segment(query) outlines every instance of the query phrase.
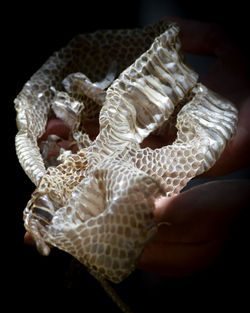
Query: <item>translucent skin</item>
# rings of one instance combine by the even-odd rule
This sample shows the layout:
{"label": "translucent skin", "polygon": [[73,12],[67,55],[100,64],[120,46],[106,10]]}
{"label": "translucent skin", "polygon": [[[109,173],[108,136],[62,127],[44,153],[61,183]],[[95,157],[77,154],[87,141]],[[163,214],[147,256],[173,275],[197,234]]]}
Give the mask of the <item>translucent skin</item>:
{"label": "translucent skin", "polygon": [[[19,158],[27,173],[38,187],[28,204],[24,216],[26,229],[31,233],[40,252],[47,255],[51,246],[55,246],[66,251],[74,256],[93,272],[104,278],[117,282],[123,280],[134,268],[145,246],[157,231],[157,225],[153,216],[156,199],[166,196],[170,197],[178,194],[191,178],[204,172],[214,165],[235,131],[237,120],[237,111],[231,103],[197,82],[198,75],[184,64],[181,54],[177,25],[167,24],[164,32],[157,37],[147,51],[120,74],[107,90],[105,99],[99,117],[100,130],[94,141],[78,129],[85,120],[97,111],[96,103],[88,107],[87,104],[103,97],[102,82],[91,84],[85,75],[71,74],[68,67],[68,48],[55,55],[33,77],[26,85],[16,101],[20,131],[16,139]],[[78,149],[77,153],[65,152],[60,155],[60,164],[56,167],[50,166],[46,170],[37,146],[33,145],[36,137],[40,137],[45,127],[45,122],[50,108],[70,127],[69,136],[74,138]],[[155,131],[162,132],[167,121],[178,129],[176,138],[171,145],[157,149],[141,148],[139,144],[151,133]],[[44,144],[44,154],[46,163],[51,148],[67,143],[51,136]],[[55,71],[69,75],[62,81],[66,92],[61,90],[62,86],[56,81]],[[80,47],[77,39],[69,49],[72,52]],[[113,62],[103,70],[109,72]],[[95,78],[96,74],[88,69],[87,72]],[[89,99],[85,104],[82,100],[85,96]],[[44,91],[44,84],[49,86],[49,90]],[[48,79],[44,81],[44,74],[48,75]],[[163,30],[161,25],[155,29]],[[108,73],[103,80],[108,80]],[[28,112],[25,105],[30,105]],[[44,106],[40,110],[41,102]]]}

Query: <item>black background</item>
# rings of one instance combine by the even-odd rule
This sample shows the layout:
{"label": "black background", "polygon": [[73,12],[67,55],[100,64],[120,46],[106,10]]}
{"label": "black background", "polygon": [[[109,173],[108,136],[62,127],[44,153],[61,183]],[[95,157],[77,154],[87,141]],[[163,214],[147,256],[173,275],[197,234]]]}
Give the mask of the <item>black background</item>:
{"label": "black background", "polygon": [[[81,270],[70,271],[71,258],[64,253],[54,249],[49,257],[41,257],[34,248],[23,244],[24,230],[22,220],[22,212],[34,187],[22,170],[16,158],[14,146],[14,138],[16,131],[13,100],[29,77],[36,71],[53,52],[66,44],[74,35],[99,29],[116,28],[131,28],[143,26],[144,20],[141,13],[145,1],[126,1],[85,3],[85,2],[52,3],[6,4],[2,9],[2,68],[1,95],[3,111],[1,115],[2,139],[1,161],[4,165],[2,170],[4,179],[2,189],[2,249],[1,258],[3,263],[2,274],[4,292],[14,300],[9,303],[16,306],[15,297],[23,294],[23,300],[18,302],[20,307],[27,307],[33,298],[38,303],[37,308],[46,309],[49,301],[67,306],[71,307],[72,311],[80,308],[84,312],[98,312],[102,309],[111,312],[119,312],[95,281],[88,274]],[[178,308],[183,305],[186,309],[199,308],[201,312],[209,305],[217,307],[221,305],[223,309],[234,302],[249,307],[246,294],[249,290],[248,253],[249,245],[248,220],[249,214],[245,213],[233,230],[227,245],[212,268],[194,277],[178,278],[168,278],[137,271],[116,289],[135,312],[169,311],[171,304]],[[179,16],[193,19],[217,22],[224,28],[229,35],[237,41],[248,54],[249,48],[245,38],[249,34],[247,6],[243,1],[226,2],[214,1],[178,1]],[[155,1],[155,9],[159,3],[166,5],[167,1]],[[170,14],[167,9],[162,11],[162,17]],[[69,291],[65,297],[64,290],[70,287]]]}

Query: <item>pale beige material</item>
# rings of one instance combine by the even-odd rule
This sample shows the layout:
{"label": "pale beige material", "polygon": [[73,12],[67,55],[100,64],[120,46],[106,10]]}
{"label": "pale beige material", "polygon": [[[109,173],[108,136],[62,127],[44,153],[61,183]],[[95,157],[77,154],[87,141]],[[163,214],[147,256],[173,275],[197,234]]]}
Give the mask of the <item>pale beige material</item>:
{"label": "pale beige material", "polygon": [[[191,178],[209,169],[217,160],[235,132],[237,121],[237,111],[233,105],[201,84],[197,83],[198,75],[184,64],[180,51],[179,30],[177,25],[162,22],[157,25],[140,30],[118,31],[99,31],[90,35],[81,35],[71,41],[69,45],[53,55],[27,83],[15,101],[19,131],[16,137],[16,146],[19,160],[27,174],[37,187],[24,212],[25,227],[32,235],[40,252],[47,255],[52,245],[70,253],[86,266],[95,276],[118,283],[131,273],[147,242],[152,239],[157,230],[153,215],[155,198],[177,195]],[[78,153],[62,152],[59,159],[61,163],[56,167],[51,166],[46,169],[36,141],[44,132],[47,120],[53,112],[71,128],[71,135],[78,144],[79,149]],[[165,129],[166,124],[176,116],[177,138],[172,144],[156,150],[140,148],[140,143],[152,132]],[[93,143],[84,132],[84,122],[99,114],[100,131]]]}

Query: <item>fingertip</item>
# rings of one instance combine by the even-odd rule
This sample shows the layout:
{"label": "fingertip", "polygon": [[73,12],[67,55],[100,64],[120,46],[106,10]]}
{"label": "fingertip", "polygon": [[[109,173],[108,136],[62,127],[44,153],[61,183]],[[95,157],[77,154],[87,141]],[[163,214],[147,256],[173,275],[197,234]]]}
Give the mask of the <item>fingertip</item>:
{"label": "fingertip", "polygon": [[70,129],[61,119],[55,118],[50,120],[49,120],[47,124],[45,133],[43,135],[40,139],[41,140],[46,140],[48,136],[49,135],[54,134],[60,137],[60,138],[67,139],[70,131]]}
{"label": "fingertip", "polygon": [[173,197],[163,197],[156,199],[155,204],[155,209],[154,216],[157,222],[158,220],[158,222],[162,221],[166,219],[167,212],[169,207],[170,207]]}
{"label": "fingertip", "polygon": [[28,245],[35,245],[35,243],[32,237],[29,232],[26,232],[24,236],[24,243]]}

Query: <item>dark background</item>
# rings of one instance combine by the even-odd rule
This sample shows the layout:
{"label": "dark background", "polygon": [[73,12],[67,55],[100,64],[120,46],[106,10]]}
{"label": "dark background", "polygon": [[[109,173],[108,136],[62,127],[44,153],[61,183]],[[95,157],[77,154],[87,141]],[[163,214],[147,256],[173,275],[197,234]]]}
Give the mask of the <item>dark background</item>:
{"label": "dark background", "polygon": [[[2,8],[2,69],[1,98],[4,111],[1,116],[3,146],[1,155],[3,164],[4,180],[2,191],[2,263],[2,272],[4,292],[14,300],[8,303],[16,306],[15,297],[23,294],[23,301],[19,302],[22,308],[27,307],[27,301],[36,300],[38,304],[37,308],[47,308],[48,301],[55,300],[54,304],[61,303],[75,311],[80,308],[84,312],[98,312],[102,309],[111,312],[120,312],[92,278],[75,264],[71,265],[71,258],[64,253],[55,249],[49,257],[41,257],[34,248],[23,244],[24,230],[22,220],[22,213],[34,187],[22,170],[16,158],[14,146],[14,138],[16,131],[13,100],[24,84],[54,51],[65,45],[74,35],[99,29],[140,27],[153,22],[164,16],[175,16],[219,23],[232,38],[248,53],[249,47],[246,38],[249,34],[247,1],[232,2],[210,1],[133,1],[129,0],[112,2],[72,2],[55,4],[35,2],[27,4],[8,4]],[[177,309],[184,305],[186,309],[199,308],[201,312],[208,306],[217,307],[222,306],[223,312],[226,307],[234,303],[248,307],[249,275],[248,267],[249,261],[248,253],[249,245],[249,214],[246,210],[243,216],[236,224],[225,248],[212,268],[194,277],[178,278],[168,278],[145,272],[137,271],[117,288],[122,297],[136,312],[169,311],[171,304]],[[241,177],[249,178],[249,170],[246,169],[234,175]],[[62,292],[71,286],[68,296],[64,297]],[[60,290],[60,298],[54,296]],[[72,288],[77,292],[71,293]],[[243,312],[238,308],[237,312]]]}

